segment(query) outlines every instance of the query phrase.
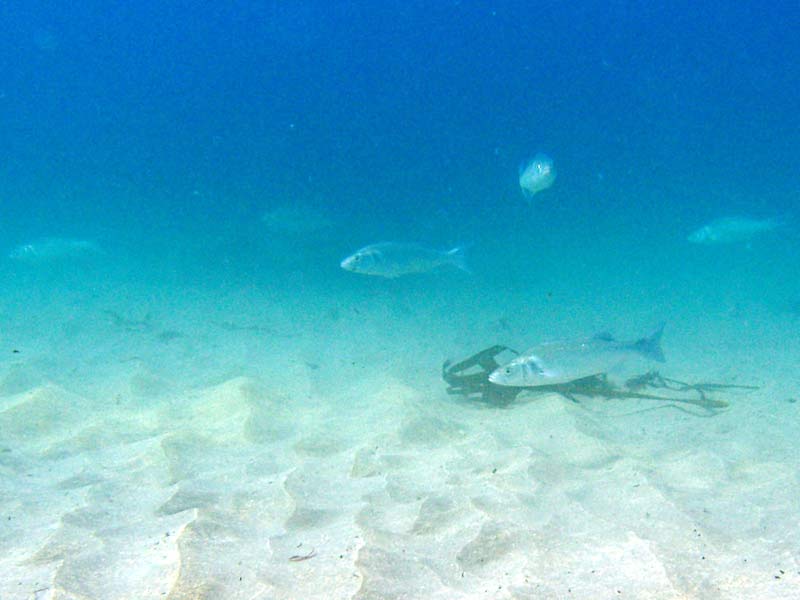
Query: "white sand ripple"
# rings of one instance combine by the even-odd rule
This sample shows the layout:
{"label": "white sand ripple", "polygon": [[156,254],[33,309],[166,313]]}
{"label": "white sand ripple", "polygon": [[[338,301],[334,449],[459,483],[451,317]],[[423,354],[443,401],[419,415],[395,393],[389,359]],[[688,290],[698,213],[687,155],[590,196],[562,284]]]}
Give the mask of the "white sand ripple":
{"label": "white sand ripple", "polygon": [[[551,395],[503,411],[430,400],[420,391],[394,380],[364,380],[328,396],[287,394],[241,376],[184,394],[167,385],[155,403],[106,405],[49,384],[1,397],[0,406],[0,549],[0,598],[263,599],[540,598],[795,598],[800,588],[796,516],[799,512],[797,469],[761,458],[750,445],[723,445],[696,437],[710,422],[675,412],[662,415],[675,439],[694,439],[693,444],[666,444],[662,437],[640,434],[652,421],[650,412],[607,418],[617,408],[597,403],[588,408]],[[733,411],[715,418],[718,426],[738,420]]]}

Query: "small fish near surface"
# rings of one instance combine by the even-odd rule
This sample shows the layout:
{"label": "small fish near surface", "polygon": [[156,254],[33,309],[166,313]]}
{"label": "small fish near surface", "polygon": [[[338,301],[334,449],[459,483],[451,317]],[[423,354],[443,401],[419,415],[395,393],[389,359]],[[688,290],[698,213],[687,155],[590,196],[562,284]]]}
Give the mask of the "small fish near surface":
{"label": "small fish near surface", "polygon": [[547,189],[553,185],[556,177],[556,172],[552,158],[543,153],[539,153],[527,162],[522,164],[519,169],[519,184],[522,191],[526,198],[530,199],[536,194]]}
{"label": "small fish near surface", "polygon": [[465,250],[460,246],[447,251],[442,251],[411,243],[385,242],[370,245],[360,249],[343,260],[340,265],[345,270],[356,273],[387,278],[396,278],[406,275],[430,272],[446,266],[450,266],[469,272],[465,257]]}
{"label": "small fish near surface", "polygon": [[630,356],[637,355],[659,362],[664,362],[665,358],[660,343],[664,327],[662,323],[655,331],[648,336],[632,341],[617,341],[609,333],[601,333],[588,339],[547,342],[539,345],[518,356],[505,365],[494,370],[489,376],[489,382],[502,386],[525,387],[561,384],[600,374],[606,373]]}
{"label": "small fish near surface", "polygon": [[76,259],[83,259],[105,254],[102,248],[96,243],[90,240],[67,238],[44,238],[30,243],[19,245],[8,254],[8,258],[16,261],[34,263],[40,263]]}
{"label": "small fish near surface", "polygon": [[695,244],[715,245],[748,242],[758,236],[774,231],[782,226],[783,222],[777,219],[755,219],[744,217],[724,217],[712,221],[688,235],[688,241]]}

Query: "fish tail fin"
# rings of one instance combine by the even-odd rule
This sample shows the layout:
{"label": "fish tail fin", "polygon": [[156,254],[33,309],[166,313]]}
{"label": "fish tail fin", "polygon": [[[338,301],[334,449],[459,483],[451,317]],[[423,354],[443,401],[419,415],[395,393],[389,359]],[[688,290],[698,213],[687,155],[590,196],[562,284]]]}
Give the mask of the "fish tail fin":
{"label": "fish tail fin", "polygon": [[466,273],[472,273],[466,258],[466,246],[458,246],[446,252],[448,262]]}
{"label": "fish tail fin", "polygon": [[654,332],[649,335],[634,342],[633,349],[646,358],[659,362],[665,362],[665,357],[661,345],[661,340],[665,324],[662,322]]}

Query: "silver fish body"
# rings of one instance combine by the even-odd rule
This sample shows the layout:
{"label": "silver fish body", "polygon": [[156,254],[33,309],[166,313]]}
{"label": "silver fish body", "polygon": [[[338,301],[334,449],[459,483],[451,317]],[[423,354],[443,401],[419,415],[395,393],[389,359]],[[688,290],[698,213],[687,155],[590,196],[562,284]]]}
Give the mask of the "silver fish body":
{"label": "silver fish body", "polygon": [[744,217],[725,217],[714,220],[691,233],[688,237],[688,241],[692,243],[709,245],[722,244],[728,244],[740,242],[746,242],[760,235],[773,231],[781,226],[781,222],[776,219],[755,219]]}
{"label": "silver fish body", "polygon": [[45,262],[85,258],[105,254],[98,244],[89,240],[66,238],[44,238],[36,241],[18,246],[8,254],[9,259],[25,262]]}
{"label": "silver fish body", "polygon": [[561,384],[609,371],[630,355],[638,354],[652,360],[663,362],[664,356],[660,344],[663,327],[663,324],[649,336],[633,341],[619,341],[607,334],[599,334],[586,340],[559,341],[542,343],[515,358],[507,364],[498,368],[490,374],[489,379],[494,384],[513,387],[528,387]]}
{"label": "silver fish body", "polygon": [[522,191],[526,198],[530,199],[536,194],[552,186],[556,177],[556,172],[553,160],[545,154],[539,152],[534,158],[520,166],[519,173],[519,184]]}
{"label": "silver fish body", "polygon": [[463,248],[457,247],[447,251],[440,251],[416,244],[410,243],[384,242],[370,245],[360,249],[343,260],[340,265],[345,270],[366,275],[377,276],[387,278],[395,278],[411,274],[430,272],[444,266],[452,266],[468,272]]}

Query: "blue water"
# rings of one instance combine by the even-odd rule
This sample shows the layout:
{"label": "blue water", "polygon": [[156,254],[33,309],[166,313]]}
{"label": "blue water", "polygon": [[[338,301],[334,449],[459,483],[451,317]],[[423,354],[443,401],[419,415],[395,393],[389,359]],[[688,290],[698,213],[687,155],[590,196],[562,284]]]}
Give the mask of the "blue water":
{"label": "blue water", "polygon": [[[526,344],[534,334],[563,335],[620,327],[632,336],[665,319],[667,353],[728,377],[744,355],[768,365],[773,358],[745,350],[753,339],[777,349],[793,345],[800,302],[800,115],[800,9],[792,2],[424,2],[417,0],[374,2],[98,2],[10,2],[0,4],[0,227],[3,394],[9,396],[51,381],[91,398],[124,366],[140,360],[149,377],[174,377],[178,389],[211,385],[235,376],[280,380],[293,390],[292,371],[268,353],[298,352],[317,385],[335,390],[386,375],[420,387],[444,403],[438,364],[495,343]],[[441,249],[466,245],[472,274],[444,270],[393,281],[359,276],[340,270],[339,261],[357,248],[380,241],[409,241]],[[689,244],[686,236],[705,223],[728,215],[780,219],[785,225],[748,243],[706,247]],[[90,240],[103,254],[23,265],[6,256],[20,245],[51,237]],[[540,151],[554,158],[558,176],[553,187],[526,201],[518,185],[518,168]],[[300,214],[267,227],[263,214],[298,206]],[[302,230],[311,213],[331,226]],[[161,345],[151,347],[135,336],[144,332]],[[769,387],[769,373],[746,371]],[[157,402],[141,391],[137,403]],[[780,382],[781,395],[797,393]]]}
{"label": "blue water", "polygon": [[87,2],[66,11],[57,4],[9,2],[2,7],[3,60],[2,99],[4,228],[42,227],[42,219],[84,223],[136,219],[152,225],[179,216],[193,221],[246,220],[264,207],[263,193],[319,197],[349,215],[366,211],[395,227],[448,216],[469,221],[517,208],[516,169],[521,161],[542,149],[555,157],[560,171],[559,191],[546,200],[571,216],[635,215],[689,222],[724,211],[787,212],[796,198],[798,41],[796,7],[778,4],[766,10],[753,3],[629,3],[583,2],[571,7],[556,3],[443,3],[387,2],[373,8],[356,3],[227,3],[223,6],[141,3],[129,6]]}

